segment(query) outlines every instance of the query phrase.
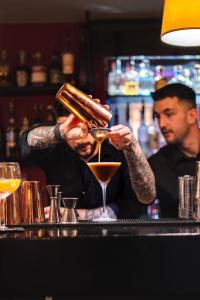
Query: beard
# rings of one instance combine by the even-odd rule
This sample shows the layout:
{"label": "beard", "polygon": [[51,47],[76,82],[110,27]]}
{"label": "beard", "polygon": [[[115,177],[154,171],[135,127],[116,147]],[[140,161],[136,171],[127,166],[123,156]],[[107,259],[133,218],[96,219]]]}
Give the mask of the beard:
{"label": "beard", "polygon": [[74,149],[74,151],[78,154],[80,158],[84,159],[88,159],[89,158],[93,155],[96,149],[96,141],[92,142],[94,143],[88,142],[83,142],[79,144],[76,145]]}

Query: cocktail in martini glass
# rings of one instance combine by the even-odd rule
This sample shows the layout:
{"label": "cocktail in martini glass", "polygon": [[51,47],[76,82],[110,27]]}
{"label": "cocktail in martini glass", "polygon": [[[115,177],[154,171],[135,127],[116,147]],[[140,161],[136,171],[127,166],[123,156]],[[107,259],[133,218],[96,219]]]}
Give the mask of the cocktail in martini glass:
{"label": "cocktail in martini glass", "polygon": [[91,162],[87,163],[88,166],[100,184],[102,189],[103,203],[103,211],[101,216],[97,219],[93,220],[94,221],[113,221],[114,219],[109,217],[107,213],[106,212],[106,189],[109,182],[114,175],[117,170],[121,164],[120,162]]}

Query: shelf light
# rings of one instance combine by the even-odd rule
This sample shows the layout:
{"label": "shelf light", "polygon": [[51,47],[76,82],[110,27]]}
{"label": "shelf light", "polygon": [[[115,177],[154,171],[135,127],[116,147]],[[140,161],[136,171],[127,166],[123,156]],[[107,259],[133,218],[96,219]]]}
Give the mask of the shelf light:
{"label": "shelf light", "polygon": [[165,0],[164,5],[162,24],[161,35],[161,40],[165,43],[172,45],[181,46],[187,46],[191,47],[196,46],[200,46],[200,0]]}

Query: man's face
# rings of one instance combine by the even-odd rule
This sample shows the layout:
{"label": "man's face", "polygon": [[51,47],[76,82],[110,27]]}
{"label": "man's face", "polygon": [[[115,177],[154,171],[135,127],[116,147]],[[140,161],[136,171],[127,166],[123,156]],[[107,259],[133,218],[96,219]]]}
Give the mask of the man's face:
{"label": "man's face", "polygon": [[185,138],[189,133],[190,129],[190,124],[196,121],[194,113],[194,121],[193,118],[193,114],[191,114],[192,109],[189,107],[188,103],[182,102],[176,97],[167,97],[154,103],[154,114],[158,121],[158,124],[163,135],[165,139],[168,144],[179,143],[179,144],[183,142]]}
{"label": "man's face", "polygon": [[67,142],[70,147],[78,154],[80,158],[87,160],[89,158],[95,153],[96,147],[96,142],[92,135],[89,132],[87,136],[87,137],[83,139],[77,140],[70,140]]}

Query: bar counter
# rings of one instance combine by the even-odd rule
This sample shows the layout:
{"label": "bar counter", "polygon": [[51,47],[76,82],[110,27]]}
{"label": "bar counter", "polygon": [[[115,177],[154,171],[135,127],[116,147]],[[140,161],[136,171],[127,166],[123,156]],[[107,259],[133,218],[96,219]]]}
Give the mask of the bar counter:
{"label": "bar counter", "polygon": [[100,223],[84,222],[77,224],[44,224],[25,226],[25,231],[19,232],[5,232],[0,234],[0,297],[42,297],[46,296],[69,297],[87,298],[100,296],[105,297],[116,297],[123,300],[127,297],[140,296],[136,299],[147,299],[151,296],[163,296],[167,297],[172,296],[191,296],[200,297],[199,271],[200,267],[200,223],[195,221],[184,221],[173,219],[155,221],[143,220],[120,220],[116,223]]}

